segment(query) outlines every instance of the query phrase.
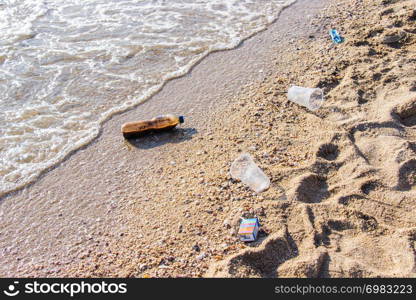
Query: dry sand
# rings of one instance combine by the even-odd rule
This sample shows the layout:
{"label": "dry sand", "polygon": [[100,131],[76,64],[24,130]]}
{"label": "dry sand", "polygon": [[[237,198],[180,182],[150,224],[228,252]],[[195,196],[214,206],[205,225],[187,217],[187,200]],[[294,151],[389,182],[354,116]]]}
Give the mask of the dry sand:
{"label": "dry sand", "polygon": [[[358,277],[415,275],[416,139],[416,11],[415,1],[362,0],[323,1],[301,1],[283,12],[281,18],[267,30],[253,37],[236,50],[212,54],[184,77],[173,81],[147,103],[107,122],[100,137],[92,144],[77,152],[34,184],[1,200],[0,214],[1,276],[32,276],[247,277]],[[172,132],[125,143],[119,133],[121,123],[165,112],[180,113],[188,117],[184,126]],[[271,180],[271,189],[256,195],[242,184],[231,179],[229,169],[233,160],[242,152],[249,152]],[[315,114],[287,101],[285,92],[291,84],[321,87],[325,90],[326,102]],[[238,241],[236,235],[239,219],[243,217],[259,216],[263,229],[257,242],[245,244]],[[329,41],[327,32],[329,28],[337,28],[347,40],[336,46]]]}

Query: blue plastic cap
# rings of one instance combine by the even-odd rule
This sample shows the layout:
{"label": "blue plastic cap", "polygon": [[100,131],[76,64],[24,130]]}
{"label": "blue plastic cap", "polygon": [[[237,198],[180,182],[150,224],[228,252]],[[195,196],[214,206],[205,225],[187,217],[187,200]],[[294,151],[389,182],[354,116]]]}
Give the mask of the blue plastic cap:
{"label": "blue plastic cap", "polygon": [[179,121],[180,123],[184,123],[184,116],[179,116]]}
{"label": "blue plastic cap", "polygon": [[341,36],[340,35],[337,31],[338,30],[333,29],[332,28],[329,32],[332,40],[333,42],[339,44],[343,42],[344,40],[345,39]]}

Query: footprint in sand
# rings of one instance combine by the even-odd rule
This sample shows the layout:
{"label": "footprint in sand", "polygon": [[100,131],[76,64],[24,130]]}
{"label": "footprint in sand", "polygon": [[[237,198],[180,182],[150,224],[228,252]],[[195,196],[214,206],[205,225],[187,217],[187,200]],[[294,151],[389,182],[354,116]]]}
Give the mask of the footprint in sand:
{"label": "footprint in sand", "polygon": [[277,271],[278,267],[287,260],[297,256],[298,252],[296,245],[287,231],[283,229],[273,235],[268,237],[260,247],[253,250],[251,249],[246,249],[218,263],[211,265],[210,269],[207,272],[207,277],[247,277],[270,278],[278,277]]}
{"label": "footprint in sand", "polygon": [[404,103],[396,107],[392,110],[392,116],[405,127],[412,127],[416,125],[416,96],[415,96]]}
{"label": "footprint in sand", "polygon": [[339,154],[339,149],[337,145],[329,143],[325,143],[320,146],[318,151],[316,155],[319,157],[323,158],[323,159],[331,161],[336,160]]}
{"label": "footprint in sand", "polygon": [[[313,276],[320,277],[353,277],[396,276],[400,274],[411,274],[415,273],[414,234],[413,230],[397,230],[389,231],[374,218],[359,211],[352,210],[335,204],[308,205],[293,210],[289,218],[288,230],[299,250],[299,255],[278,266],[277,275],[287,277],[309,277]],[[310,241],[313,237],[313,245]]]}
{"label": "footprint in sand", "polygon": [[326,199],[329,196],[328,185],[325,178],[312,173],[308,173],[297,178],[294,183],[294,187],[289,193],[289,197],[293,200],[308,203],[319,203]]}
{"label": "footprint in sand", "polygon": [[399,181],[397,187],[398,190],[403,191],[408,191],[416,188],[416,159],[412,159],[402,164],[400,168],[398,173]]}
{"label": "footprint in sand", "polygon": [[415,197],[416,175],[416,146],[413,140],[414,136],[412,130],[415,123],[416,109],[416,98],[413,96],[404,98],[390,99],[396,103],[400,101],[399,105],[391,106],[386,115],[381,115],[380,120],[357,124],[350,130],[352,142],[372,172],[369,176],[358,177],[353,179],[349,193],[338,196],[338,203],[350,208],[364,212],[377,218],[380,223],[401,228],[416,226],[414,210],[416,210]]}
{"label": "footprint in sand", "polygon": [[[288,198],[292,200],[307,203],[320,203],[326,200],[330,197],[332,191],[329,186],[328,179],[335,175],[338,165],[337,160],[340,154],[340,147],[331,140],[330,142],[319,144],[316,153],[316,158],[313,164],[308,168],[310,171],[292,180],[291,187],[288,192]],[[332,140],[337,139],[339,135],[335,134],[332,138]]]}

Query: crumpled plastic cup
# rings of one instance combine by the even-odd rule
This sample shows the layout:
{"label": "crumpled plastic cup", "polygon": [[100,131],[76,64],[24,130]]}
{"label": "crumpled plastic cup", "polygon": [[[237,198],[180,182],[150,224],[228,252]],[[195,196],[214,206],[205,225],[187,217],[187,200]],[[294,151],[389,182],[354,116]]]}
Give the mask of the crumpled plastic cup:
{"label": "crumpled plastic cup", "polygon": [[311,110],[311,111],[315,111],[319,109],[322,105],[324,101],[323,91],[318,88],[308,88],[296,86],[291,86],[288,91],[288,99],[293,102],[297,104],[305,107]]}
{"label": "crumpled plastic cup", "polygon": [[236,179],[241,181],[248,186],[257,193],[267,190],[270,186],[270,180],[267,176],[255,163],[251,155],[247,153],[243,153],[232,163],[230,171],[232,178]]}

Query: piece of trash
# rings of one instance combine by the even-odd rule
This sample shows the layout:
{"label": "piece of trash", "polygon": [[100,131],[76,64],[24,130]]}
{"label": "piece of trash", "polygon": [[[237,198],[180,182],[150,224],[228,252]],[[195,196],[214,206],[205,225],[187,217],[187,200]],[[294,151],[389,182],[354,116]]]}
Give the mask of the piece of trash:
{"label": "piece of trash", "polygon": [[249,219],[242,219],[241,223],[239,228],[238,235],[241,241],[247,242],[256,240],[259,230],[260,225],[258,219],[259,218],[253,218]]}
{"label": "piece of trash", "polygon": [[305,107],[313,111],[318,110],[322,105],[324,101],[323,92],[320,88],[308,88],[296,86],[292,86],[288,91],[288,99],[293,102]]}
{"label": "piece of trash", "polygon": [[169,115],[164,115],[156,117],[150,120],[145,120],[133,122],[126,123],[122,125],[121,130],[124,137],[127,138],[144,134],[154,131],[167,130],[171,129],[175,127],[179,124],[184,122],[184,117],[182,116],[177,117],[171,114],[167,114]]}
{"label": "piece of trash", "polygon": [[270,180],[264,172],[255,164],[253,159],[249,153],[243,153],[232,163],[230,171],[232,178],[236,179],[241,181],[248,186],[257,193],[263,192],[269,188],[270,184]]}
{"label": "piece of trash", "polygon": [[329,32],[330,35],[332,40],[334,43],[339,44],[343,42],[344,40],[344,38],[336,31],[338,30],[333,29],[332,28]]}

